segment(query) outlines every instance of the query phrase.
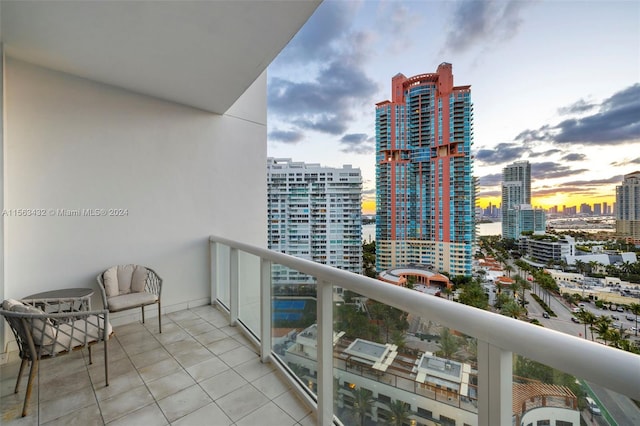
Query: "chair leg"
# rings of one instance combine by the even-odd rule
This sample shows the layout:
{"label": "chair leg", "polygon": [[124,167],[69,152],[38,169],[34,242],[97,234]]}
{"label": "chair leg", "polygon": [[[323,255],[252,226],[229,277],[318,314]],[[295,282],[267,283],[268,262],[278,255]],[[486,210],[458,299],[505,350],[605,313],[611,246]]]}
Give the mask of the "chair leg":
{"label": "chair leg", "polygon": [[109,386],[109,379],[108,360],[108,338],[104,340],[104,353],[105,373],[105,378],[106,386]]}
{"label": "chair leg", "polygon": [[22,413],[22,417],[26,417],[27,413],[28,404],[31,394],[33,382],[38,369],[38,360],[32,360],[32,362],[28,382]]}
{"label": "chair leg", "polygon": [[161,324],[161,305],[159,300],[158,302],[158,315],[159,329],[159,333],[162,333]]}
{"label": "chair leg", "polygon": [[28,361],[27,360],[23,358],[20,366],[18,375],[15,388],[14,393],[18,393],[21,380],[24,370]]}
{"label": "chair leg", "polygon": [[93,364],[92,359],[92,345],[88,345],[89,362],[90,365]]}
{"label": "chair leg", "polygon": [[144,325],[145,321],[145,316],[144,305],[141,306],[142,312],[142,322]]}

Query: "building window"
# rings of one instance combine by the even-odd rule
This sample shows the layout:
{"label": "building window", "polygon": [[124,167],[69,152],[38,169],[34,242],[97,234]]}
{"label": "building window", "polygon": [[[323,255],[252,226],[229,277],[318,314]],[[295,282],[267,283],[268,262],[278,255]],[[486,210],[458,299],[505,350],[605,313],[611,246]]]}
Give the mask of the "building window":
{"label": "building window", "polygon": [[442,415],[440,415],[440,419],[441,425],[446,426],[455,426],[456,424],[455,420]]}
{"label": "building window", "polygon": [[573,426],[573,423],[571,422],[560,420],[556,420],[555,425],[556,426]]}

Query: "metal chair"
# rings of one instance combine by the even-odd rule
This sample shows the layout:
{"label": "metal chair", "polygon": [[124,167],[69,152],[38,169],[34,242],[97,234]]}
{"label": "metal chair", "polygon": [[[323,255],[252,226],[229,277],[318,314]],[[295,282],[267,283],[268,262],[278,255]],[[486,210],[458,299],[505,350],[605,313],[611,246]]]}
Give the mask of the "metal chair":
{"label": "metal chair", "polygon": [[111,312],[117,312],[140,307],[142,311],[142,322],[145,323],[145,306],[154,304],[158,304],[158,317],[159,333],[162,333],[161,324],[161,298],[162,280],[159,276],[153,269],[139,265],[130,264],[113,266],[97,276],[98,286],[101,292],[104,306]]}
{"label": "metal chair", "polygon": [[[60,301],[54,305],[47,304],[48,300],[31,300],[26,304],[16,300],[8,299],[3,302],[0,314],[5,318],[13,332],[19,349],[19,355],[22,360],[18,375],[14,392],[18,394],[21,378],[26,366],[27,362],[32,362],[22,412],[22,417],[26,416],[33,383],[35,377],[38,371],[40,360],[61,356],[88,347],[90,364],[92,363],[91,346],[100,342],[104,342],[105,383],[108,387],[108,340],[112,332],[108,319],[108,310],[91,311],[85,310],[74,310],[75,298],[67,303]],[[57,306],[63,308],[56,312],[45,312],[37,307]]]}

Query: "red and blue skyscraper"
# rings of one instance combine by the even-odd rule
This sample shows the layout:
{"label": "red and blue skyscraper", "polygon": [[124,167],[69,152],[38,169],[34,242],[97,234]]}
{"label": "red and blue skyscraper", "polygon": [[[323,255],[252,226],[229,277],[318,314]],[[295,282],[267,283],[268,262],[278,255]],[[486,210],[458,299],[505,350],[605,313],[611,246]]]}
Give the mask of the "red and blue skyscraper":
{"label": "red and blue skyscraper", "polygon": [[473,141],[473,109],[470,86],[453,86],[452,64],[442,62],[435,73],[422,74],[407,78],[400,73],[393,77],[391,101],[380,102],[376,106],[376,265],[379,271],[413,263],[432,265],[439,270],[449,272],[453,275],[471,275],[472,253],[475,237],[475,186],[471,148]]}

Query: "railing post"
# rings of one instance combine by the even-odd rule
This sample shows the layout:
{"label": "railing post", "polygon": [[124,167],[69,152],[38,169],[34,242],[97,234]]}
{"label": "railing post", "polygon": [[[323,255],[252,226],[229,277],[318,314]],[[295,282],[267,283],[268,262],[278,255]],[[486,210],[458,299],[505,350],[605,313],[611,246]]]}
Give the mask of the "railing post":
{"label": "railing post", "polygon": [[271,353],[272,344],[271,337],[271,330],[272,326],[271,321],[272,316],[271,273],[271,262],[261,258],[260,263],[260,270],[261,314],[260,312],[261,320],[261,360],[263,363],[267,361]]}
{"label": "railing post", "polygon": [[219,266],[218,261],[218,243],[214,241],[209,241],[210,251],[210,280],[211,304],[217,303],[218,295],[218,286],[219,282],[218,275]]}
{"label": "railing post", "polygon": [[333,288],[330,282],[324,281],[318,281],[317,288],[317,295],[318,299],[317,310],[317,321],[318,325],[317,344],[317,351],[318,411],[317,415],[318,419],[318,424],[324,426],[329,426],[333,424]]}
{"label": "railing post", "polygon": [[478,340],[477,344],[478,350],[478,425],[507,425],[512,424],[513,408],[512,409],[513,369],[512,352],[507,351],[483,341]]}
{"label": "railing post", "polygon": [[230,250],[229,272],[230,298],[230,325],[234,326],[237,325],[239,312],[239,250],[235,248],[231,247]]}

